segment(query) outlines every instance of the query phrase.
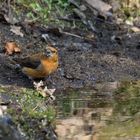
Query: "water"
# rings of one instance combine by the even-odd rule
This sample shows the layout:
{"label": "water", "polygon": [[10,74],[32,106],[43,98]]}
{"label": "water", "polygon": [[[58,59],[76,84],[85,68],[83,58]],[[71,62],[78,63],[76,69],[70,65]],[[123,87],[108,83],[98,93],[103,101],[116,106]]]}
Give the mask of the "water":
{"label": "water", "polygon": [[66,90],[59,94],[57,98],[57,106],[56,104],[57,110],[56,131],[60,140],[140,140],[140,82],[133,82],[129,82],[98,84],[92,89]]}

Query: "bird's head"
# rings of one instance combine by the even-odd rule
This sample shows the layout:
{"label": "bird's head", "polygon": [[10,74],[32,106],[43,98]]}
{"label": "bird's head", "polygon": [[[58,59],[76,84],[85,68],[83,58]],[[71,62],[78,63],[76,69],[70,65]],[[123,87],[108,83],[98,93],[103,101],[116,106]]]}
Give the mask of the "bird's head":
{"label": "bird's head", "polygon": [[55,48],[51,47],[46,47],[45,54],[45,56],[49,58],[49,57],[53,57],[53,56],[57,55],[57,50]]}

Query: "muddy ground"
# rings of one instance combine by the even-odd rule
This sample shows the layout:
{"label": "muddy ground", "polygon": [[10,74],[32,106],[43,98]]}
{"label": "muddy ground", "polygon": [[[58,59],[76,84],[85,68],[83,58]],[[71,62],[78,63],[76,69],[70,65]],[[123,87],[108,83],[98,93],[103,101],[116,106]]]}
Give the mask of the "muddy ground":
{"label": "muddy ground", "polygon": [[[102,82],[124,80],[135,80],[140,78],[140,34],[132,33],[128,34],[128,30],[125,26],[121,25],[112,24],[112,25],[97,21],[96,28],[101,33],[97,35],[90,41],[67,35],[58,36],[54,34],[48,33],[51,39],[54,43],[59,52],[59,67],[57,71],[48,78],[46,78],[46,82],[51,86],[63,89],[70,87],[75,88],[89,87],[93,87],[96,82]],[[0,55],[0,84],[5,85],[15,85],[23,87],[32,87],[31,81],[18,70],[14,69],[8,65],[12,62],[8,61],[14,57],[21,57],[29,55],[43,50],[47,44],[41,37],[36,30],[28,33],[23,30],[22,31],[24,34],[24,38],[16,35],[10,31],[10,25],[0,23],[0,46],[2,49],[7,41],[15,41],[20,45],[22,49],[22,53],[17,55],[7,56],[2,52]],[[65,29],[65,31],[83,36],[87,36],[93,34],[85,29]]]}

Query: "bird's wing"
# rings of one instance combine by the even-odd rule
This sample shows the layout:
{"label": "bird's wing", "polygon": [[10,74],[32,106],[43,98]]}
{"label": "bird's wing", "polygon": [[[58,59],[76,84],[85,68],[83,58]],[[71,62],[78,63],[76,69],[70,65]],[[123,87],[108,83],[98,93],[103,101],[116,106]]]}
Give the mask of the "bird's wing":
{"label": "bird's wing", "polygon": [[39,55],[34,55],[30,57],[20,58],[13,58],[13,62],[14,60],[18,65],[19,63],[21,67],[27,67],[35,69],[36,68],[41,64],[40,57]]}

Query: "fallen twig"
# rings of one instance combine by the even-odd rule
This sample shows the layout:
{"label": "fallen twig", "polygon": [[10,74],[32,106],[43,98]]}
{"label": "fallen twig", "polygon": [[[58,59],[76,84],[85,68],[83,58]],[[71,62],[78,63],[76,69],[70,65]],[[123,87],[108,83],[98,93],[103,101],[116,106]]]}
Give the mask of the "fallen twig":
{"label": "fallen twig", "polygon": [[89,38],[78,35],[72,33],[61,31],[60,30],[61,33],[67,35],[75,37],[88,41],[94,42],[94,40]]}

